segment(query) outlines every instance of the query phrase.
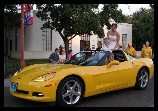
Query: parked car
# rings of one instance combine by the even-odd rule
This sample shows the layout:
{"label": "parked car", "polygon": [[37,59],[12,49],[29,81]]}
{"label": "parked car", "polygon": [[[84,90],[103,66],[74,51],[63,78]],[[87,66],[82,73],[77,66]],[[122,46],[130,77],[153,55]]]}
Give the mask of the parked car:
{"label": "parked car", "polygon": [[150,79],[152,78],[154,69],[154,65],[152,59],[146,58],[135,59],[121,50],[113,50],[114,60],[107,65],[105,65],[108,56],[111,52],[108,51],[96,52],[94,54],[91,58],[85,59],[85,53],[81,52],[76,54],[69,59],[68,59],[62,64],[36,64],[25,67],[21,71],[17,71],[11,78],[10,93],[16,97],[34,101],[43,102],[56,102],[62,106],[74,106],[81,101],[83,97],[87,97],[111,91],[132,87],[142,90],[146,88]]}

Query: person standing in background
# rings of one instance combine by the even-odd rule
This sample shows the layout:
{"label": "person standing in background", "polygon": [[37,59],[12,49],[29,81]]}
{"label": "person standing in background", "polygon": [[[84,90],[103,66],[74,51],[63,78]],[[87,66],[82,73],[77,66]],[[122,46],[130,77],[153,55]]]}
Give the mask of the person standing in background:
{"label": "person standing in background", "polygon": [[104,38],[104,43],[101,49],[102,50],[107,50],[108,48],[107,47],[108,43],[108,39],[106,38]]}
{"label": "person standing in background", "polygon": [[144,43],[143,46],[144,49],[146,47]]}
{"label": "person standing in background", "polygon": [[152,58],[152,49],[153,48],[149,47],[149,42],[147,40],[144,48],[142,48],[141,53],[141,57],[144,58]]}
{"label": "person standing in background", "polygon": [[132,47],[132,43],[130,42],[129,41],[128,46],[125,50],[125,52],[130,54],[134,57],[136,57],[136,50]]}
{"label": "person standing in background", "polygon": [[107,48],[108,42],[109,44],[108,38],[104,38],[104,43],[106,46]]}
{"label": "person standing in background", "polygon": [[51,54],[49,58],[51,63],[54,64],[56,64],[60,62],[59,59],[59,54],[58,56],[59,51],[60,50],[56,48],[54,53]]}
{"label": "person standing in background", "polygon": [[59,60],[61,63],[66,60],[65,48],[64,50],[63,46],[61,50],[61,55],[59,55]]}
{"label": "person standing in background", "polygon": [[142,49],[143,51],[146,46],[145,44],[142,45],[141,53],[141,57],[143,56],[142,53]]}
{"label": "person standing in background", "polygon": [[62,46],[61,44],[59,47],[59,51],[62,47]]}
{"label": "person standing in background", "polygon": [[72,51],[71,48],[68,52],[68,56],[66,57],[71,58],[72,56]]}
{"label": "person standing in background", "polygon": [[89,48],[88,45],[86,45],[86,47],[85,52],[86,50],[85,55],[86,60],[87,59],[93,56],[92,55],[92,54],[90,46]]}
{"label": "person standing in background", "polygon": [[118,49],[120,50],[123,50],[121,45],[120,44]]}
{"label": "person standing in background", "polygon": [[97,46],[96,51],[100,51],[101,47],[102,49],[102,45],[101,41],[98,41],[97,44],[98,48]]}

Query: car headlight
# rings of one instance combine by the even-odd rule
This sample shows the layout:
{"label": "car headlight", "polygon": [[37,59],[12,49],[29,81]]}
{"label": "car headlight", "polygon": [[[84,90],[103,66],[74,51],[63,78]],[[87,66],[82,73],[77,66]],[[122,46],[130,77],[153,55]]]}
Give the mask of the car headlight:
{"label": "car headlight", "polygon": [[56,72],[52,72],[50,73],[44,74],[38,77],[33,79],[34,82],[38,82],[45,81],[49,80],[55,76]]}
{"label": "car headlight", "polygon": [[18,72],[18,71],[13,75],[16,76]]}
{"label": "car headlight", "polygon": [[20,69],[19,71],[15,72],[14,76],[15,75],[18,75],[16,74],[22,70]]}

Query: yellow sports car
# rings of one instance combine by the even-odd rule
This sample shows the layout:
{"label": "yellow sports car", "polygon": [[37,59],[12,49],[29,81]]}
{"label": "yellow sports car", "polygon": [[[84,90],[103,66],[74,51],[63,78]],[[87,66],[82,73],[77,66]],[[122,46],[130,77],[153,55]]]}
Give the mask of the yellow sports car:
{"label": "yellow sports car", "polygon": [[121,50],[116,50],[112,52],[114,56],[114,60],[109,63],[110,64],[105,65],[107,58],[111,52],[105,51],[95,52],[91,58],[85,59],[86,52],[81,52],[75,55],[68,59],[62,64],[37,64],[28,66],[17,72],[13,75],[11,79],[10,92],[13,96],[29,100],[41,102],[55,102],[63,106],[73,106],[77,104],[81,101],[82,97],[87,97],[98,94],[107,92],[126,88],[130,87],[134,87],[138,89],[145,89],[147,86],[149,81],[153,75],[154,67],[152,59],[146,58],[135,59],[133,57]]}

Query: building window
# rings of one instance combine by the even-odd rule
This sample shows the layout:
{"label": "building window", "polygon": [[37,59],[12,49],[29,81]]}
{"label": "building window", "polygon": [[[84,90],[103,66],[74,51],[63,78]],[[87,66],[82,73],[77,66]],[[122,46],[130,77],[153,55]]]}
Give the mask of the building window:
{"label": "building window", "polygon": [[52,51],[52,32],[51,28],[46,28],[42,30],[43,34],[42,33],[43,39],[42,38],[43,41],[43,51]]}
{"label": "building window", "polygon": [[15,29],[15,51],[17,51],[17,29]]}
{"label": "building window", "polygon": [[88,41],[90,41],[90,35],[84,34],[85,35],[81,35],[81,40]]}
{"label": "building window", "polygon": [[122,34],[122,46],[123,50],[125,50],[127,46],[127,34]]}

